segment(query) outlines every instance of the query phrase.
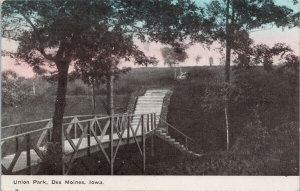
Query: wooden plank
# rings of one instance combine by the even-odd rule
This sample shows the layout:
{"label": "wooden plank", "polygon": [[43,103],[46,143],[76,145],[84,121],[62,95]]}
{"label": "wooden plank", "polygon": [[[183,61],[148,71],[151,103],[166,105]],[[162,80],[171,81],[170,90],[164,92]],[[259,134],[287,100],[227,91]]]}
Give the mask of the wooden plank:
{"label": "wooden plank", "polygon": [[136,135],[131,124],[130,123],[130,128],[132,132],[133,136],[134,139],[136,143],[141,154],[142,156],[142,151],[138,142],[136,138]]}
{"label": "wooden plank", "polygon": [[74,152],[69,162],[68,161],[69,165],[67,166],[66,173],[67,175],[70,170],[71,170],[73,162],[75,159],[81,143],[83,139],[84,136],[86,135],[88,126],[87,126],[83,129],[83,133],[82,133],[80,138],[77,144]]}
{"label": "wooden plank", "polygon": [[41,134],[37,142],[37,145],[39,148],[41,144],[45,137],[46,137],[48,130],[44,130]]}
{"label": "wooden plank", "polygon": [[105,150],[102,146],[102,144],[100,140],[98,138],[96,133],[93,129],[91,130],[95,139],[97,143],[97,144],[103,153],[106,158],[108,162],[109,163],[110,163],[110,159],[107,154]]}
{"label": "wooden plank", "polygon": [[139,121],[135,130],[134,136],[135,135],[136,135],[139,128],[140,128],[141,122],[141,116],[139,120]]}
{"label": "wooden plank", "polygon": [[35,151],[40,158],[41,159],[43,160],[44,159],[44,155],[43,154],[37,146],[32,143],[30,143],[30,147]]}
{"label": "wooden plank", "polygon": [[69,123],[67,127],[67,133],[70,133],[71,129],[74,128],[74,124],[79,121],[77,117],[75,116]]}
{"label": "wooden plank", "polygon": [[2,173],[5,175],[9,175],[10,173],[6,167],[5,168],[3,164],[1,164]]}
{"label": "wooden plank", "polygon": [[20,154],[21,156],[22,151],[20,149],[15,155],[12,161],[9,166],[8,171],[10,173],[12,173],[12,171],[16,163],[19,158]]}
{"label": "wooden plank", "polygon": [[117,144],[114,155],[113,160],[114,161],[116,157],[121,141],[122,143],[123,138],[122,138],[125,131],[125,129],[123,129],[121,133],[121,136]]}
{"label": "wooden plank", "polygon": [[[66,137],[66,138],[70,144],[74,151],[76,151],[76,147],[72,140],[66,131],[64,127],[64,137]],[[62,145],[64,145],[63,143]],[[63,142],[64,144],[64,141]]]}
{"label": "wooden plank", "polygon": [[104,128],[102,132],[100,137],[100,141],[102,141],[102,140],[105,135],[107,130],[110,125],[110,121],[109,119],[106,123]]}

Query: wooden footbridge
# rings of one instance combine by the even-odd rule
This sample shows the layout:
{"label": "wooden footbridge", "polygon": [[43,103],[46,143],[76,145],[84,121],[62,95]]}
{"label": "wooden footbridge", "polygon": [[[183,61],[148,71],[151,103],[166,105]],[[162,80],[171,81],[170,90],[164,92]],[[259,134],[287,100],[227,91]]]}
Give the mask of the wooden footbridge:
{"label": "wooden footbridge", "polygon": [[[146,163],[146,139],[151,138],[150,142],[151,154],[153,154],[153,137],[155,136],[163,140],[183,152],[197,157],[202,156],[188,149],[188,142],[193,140],[175,128],[160,117],[161,109],[166,92],[156,91],[151,91],[145,92],[145,95],[138,97],[135,106],[135,110],[133,114],[118,114],[109,116],[97,115],[81,115],[66,117],[65,116],[62,131],[63,174],[68,174],[72,168],[75,160],[79,158],[88,156],[94,153],[104,156],[110,166],[112,175],[114,172],[114,163],[120,147],[132,144],[136,145],[143,159],[143,171],[145,171]],[[6,126],[2,128],[2,135],[7,135],[1,139],[2,154],[1,160],[2,174],[35,174],[39,166],[45,159],[46,150],[52,133],[52,119],[47,119],[36,121]],[[170,127],[184,139],[181,143],[172,138],[167,132]],[[145,103],[149,107],[143,107]]]}

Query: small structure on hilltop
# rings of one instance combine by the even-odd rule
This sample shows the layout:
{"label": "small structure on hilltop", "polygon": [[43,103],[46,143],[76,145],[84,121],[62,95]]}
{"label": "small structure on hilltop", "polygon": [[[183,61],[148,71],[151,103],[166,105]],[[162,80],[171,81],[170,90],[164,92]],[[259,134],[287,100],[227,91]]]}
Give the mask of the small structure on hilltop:
{"label": "small structure on hilltop", "polygon": [[209,65],[212,66],[213,64],[213,57],[209,57]]}
{"label": "small structure on hilltop", "polygon": [[180,67],[180,71],[179,75],[176,76],[176,79],[179,80],[190,80],[191,78],[191,73],[189,72],[182,72]]}

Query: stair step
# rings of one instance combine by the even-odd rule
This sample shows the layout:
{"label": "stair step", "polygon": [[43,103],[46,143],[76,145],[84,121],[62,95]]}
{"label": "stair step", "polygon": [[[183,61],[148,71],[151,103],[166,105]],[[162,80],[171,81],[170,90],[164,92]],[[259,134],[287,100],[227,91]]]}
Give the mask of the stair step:
{"label": "stair step", "polygon": [[147,103],[144,102],[142,103],[138,103],[136,106],[136,108],[143,107],[151,107],[149,106],[154,107],[162,107],[162,104],[164,103],[160,102],[145,102]]}
{"label": "stair step", "polygon": [[194,156],[200,157],[204,155],[200,154],[194,153]]}
{"label": "stair step", "polygon": [[168,142],[175,142],[175,139],[167,139]]}

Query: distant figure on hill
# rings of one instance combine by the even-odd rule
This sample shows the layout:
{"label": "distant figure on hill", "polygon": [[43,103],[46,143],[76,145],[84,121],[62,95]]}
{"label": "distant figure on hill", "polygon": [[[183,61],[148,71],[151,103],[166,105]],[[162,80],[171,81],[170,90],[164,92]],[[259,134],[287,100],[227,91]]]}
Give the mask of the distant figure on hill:
{"label": "distant figure on hill", "polygon": [[209,57],[209,65],[212,66],[213,64],[213,57]]}

